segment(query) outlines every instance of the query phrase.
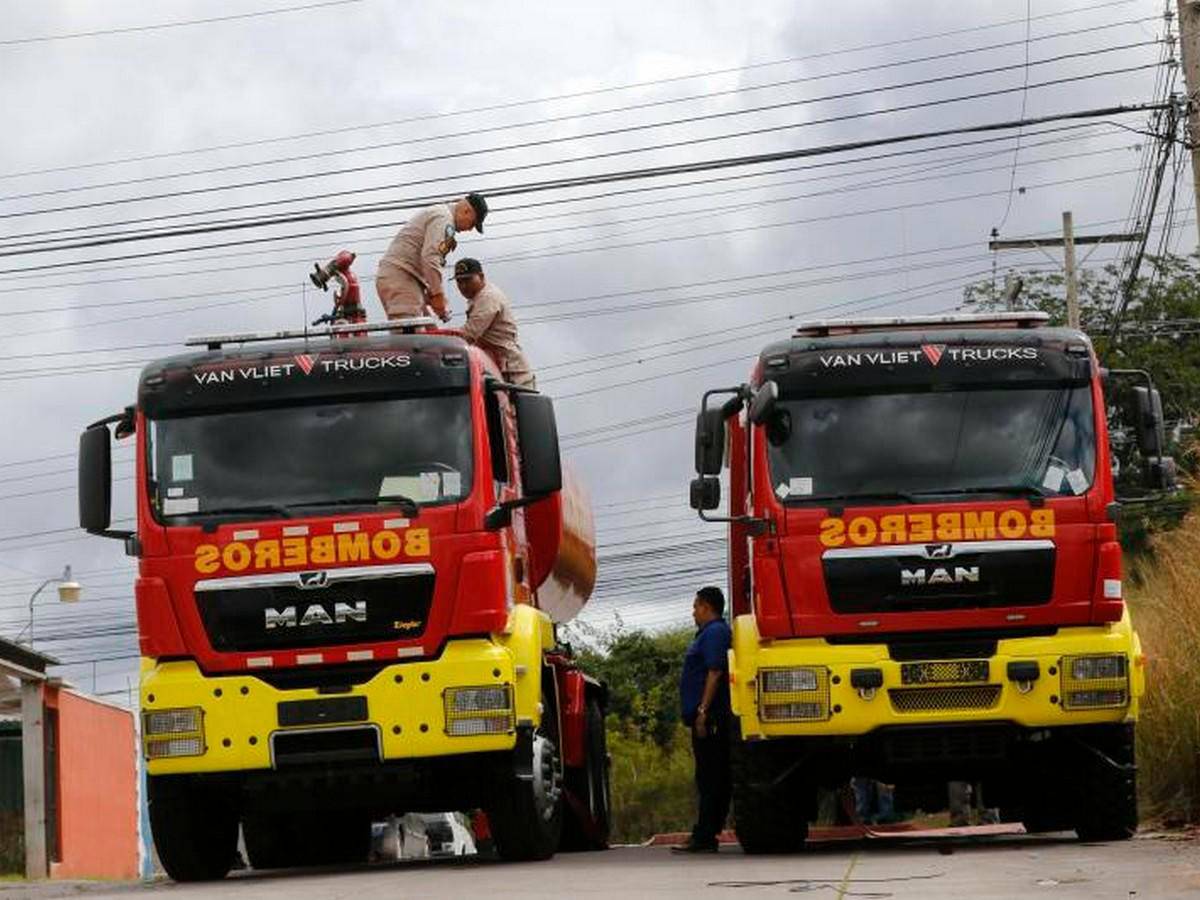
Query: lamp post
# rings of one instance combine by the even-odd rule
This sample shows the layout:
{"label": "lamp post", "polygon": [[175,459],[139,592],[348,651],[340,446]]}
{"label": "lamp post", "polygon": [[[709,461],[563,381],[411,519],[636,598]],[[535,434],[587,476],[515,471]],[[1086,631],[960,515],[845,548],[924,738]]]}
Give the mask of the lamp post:
{"label": "lamp post", "polygon": [[49,584],[58,583],[59,602],[72,603],[79,601],[82,591],[82,586],[72,578],[71,566],[67,564],[61,575],[47,579],[34,591],[29,600],[29,621],[25,629],[29,635],[28,642],[31,649],[34,645],[34,602],[39,595]]}

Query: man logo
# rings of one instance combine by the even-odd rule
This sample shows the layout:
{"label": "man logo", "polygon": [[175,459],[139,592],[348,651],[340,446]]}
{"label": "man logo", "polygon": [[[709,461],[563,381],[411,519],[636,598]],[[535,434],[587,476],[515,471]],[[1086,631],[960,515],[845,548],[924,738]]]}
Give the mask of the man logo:
{"label": "man logo", "polygon": [[305,627],[316,625],[340,625],[349,621],[367,623],[367,601],[356,601],[352,603],[340,602],[334,603],[332,615],[322,604],[311,604],[304,610],[303,615],[299,614],[296,606],[288,606],[281,610],[268,607],[265,611],[265,629]]}
{"label": "man logo", "polygon": [[948,543],[941,544],[933,544],[925,546],[926,559],[945,559],[953,557],[953,545]]}
{"label": "man logo", "polygon": [[978,566],[957,566],[952,569],[943,567],[912,569],[901,569],[901,586],[915,587],[950,584],[978,583],[980,579],[980,571]]}
{"label": "man logo", "polygon": [[327,587],[329,582],[328,573],[323,571],[318,571],[302,572],[298,574],[298,584],[301,589],[306,590],[319,589]]}

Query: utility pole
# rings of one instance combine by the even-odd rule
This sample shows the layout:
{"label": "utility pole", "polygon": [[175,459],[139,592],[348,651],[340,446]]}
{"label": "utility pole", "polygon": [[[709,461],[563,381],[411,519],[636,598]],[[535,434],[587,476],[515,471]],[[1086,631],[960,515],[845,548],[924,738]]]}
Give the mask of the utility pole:
{"label": "utility pole", "polygon": [[1037,249],[1045,252],[1047,248],[1063,247],[1068,325],[1073,328],[1080,328],[1079,288],[1078,273],[1075,252],[1076,245],[1096,245],[1108,243],[1133,242],[1141,241],[1142,233],[1115,233],[1085,236],[1075,236],[1073,226],[1073,216],[1069,210],[1062,213],[1062,238],[1022,238],[1006,240],[993,239],[989,243],[989,251],[1024,249]]}
{"label": "utility pole", "polygon": [[1079,294],[1078,277],[1077,275],[1072,211],[1064,211],[1062,215],[1063,229],[1064,266],[1067,311],[1068,327],[1076,329],[1080,328]]}
{"label": "utility pole", "polygon": [[[1187,134],[1193,169],[1193,185],[1197,201],[1196,209],[1200,210],[1200,0],[1177,0],[1181,59],[1187,92]],[[1200,228],[1200,217],[1198,217],[1198,228]]]}

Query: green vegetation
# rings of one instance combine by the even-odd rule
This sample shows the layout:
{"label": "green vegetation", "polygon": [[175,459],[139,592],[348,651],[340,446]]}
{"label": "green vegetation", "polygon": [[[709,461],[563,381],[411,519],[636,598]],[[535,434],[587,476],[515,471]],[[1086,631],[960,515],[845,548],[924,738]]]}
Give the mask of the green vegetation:
{"label": "green vegetation", "polygon": [[593,639],[594,647],[580,653],[585,669],[603,679],[611,689],[607,723],[614,809],[613,842],[641,842],[656,833],[689,830],[695,815],[690,740],[679,720],[678,686],[684,653],[693,633],[690,627],[650,634],[618,625]]}
{"label": "green vegetation", "polygon": [[1157,536],[1152,543],[1153,555],[1138,561],[1129,600],[1135,625],[1141,637],[1146,661],[1147,689],[1139,725],[1139,792],[1145,818],[1157,818],[1170,825],[1200,821],[1200,600],[1200,516],[1193,514],[1177,530]]}

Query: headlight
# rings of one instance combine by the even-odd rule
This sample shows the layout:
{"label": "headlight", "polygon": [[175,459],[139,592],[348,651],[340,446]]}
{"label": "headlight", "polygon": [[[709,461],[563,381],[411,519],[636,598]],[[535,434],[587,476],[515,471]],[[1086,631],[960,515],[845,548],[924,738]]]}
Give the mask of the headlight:
{"label": "headlight", "polygon": [[189,734],[199,732],[201,727],[202,710],[197,707],[145,712],[143,720],[143,732],[146,737],[172,734]]}
{"label": "headlight", "polygon": [[1125,656],[1093,656],[1091,657],[1077,657],[1070,660],[1071,679],[1077,681],[1124,678],[1126,673]]}
{"label": "headlight", "polygon": [[1127,658],[1121,655],[1097,655],[1064,658],[1062,667],[1061,684],[1062,705],[1066,711],[1126,707],[1130,702]]}
{"label": "headlight", "polygon": [[483,711],[506,710],[511,706],[509,690],[506,686],[498,687],[458,689],[451,689],[448,693],[452,699],[452,711],[458,713]]}
{"label": "headlight", "polygon": [[763,670],[760,674],[763,693],[779,693],[813,691],[817,690],[819,682],[818,670],[811,668],[795,668],[791,669],[773,669]]}
{"label": "headlight", "polygon": [[446,733],[451,736],[467,736],[510,733],[514,728],[514,719],[512,689],[510,685],[480,687],[448,688],[444,694]]}
{"label": "headlight", "polygon": [[155,759],[203,755],[206,750],[203,729],[203,710],[197,707],[149,711],[143,713],[143,738],[144,754],[147,759]]}
{"label": "headlight", "polygon": [[797,667],[792,668],[763,669],[757,674],[759,717],[765,722],[802,721],[821,721],[829,718],[829,674],[827,669],[815,667]]}

